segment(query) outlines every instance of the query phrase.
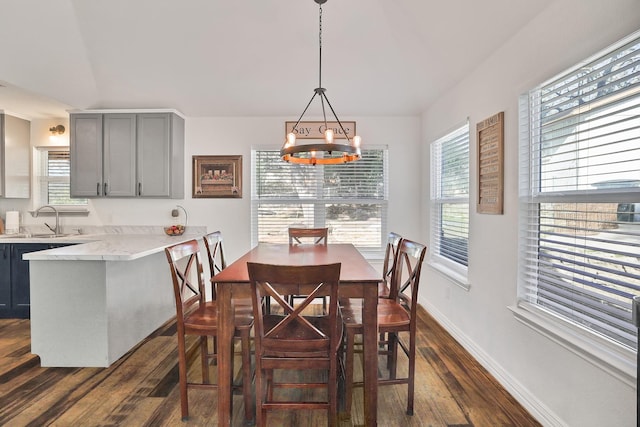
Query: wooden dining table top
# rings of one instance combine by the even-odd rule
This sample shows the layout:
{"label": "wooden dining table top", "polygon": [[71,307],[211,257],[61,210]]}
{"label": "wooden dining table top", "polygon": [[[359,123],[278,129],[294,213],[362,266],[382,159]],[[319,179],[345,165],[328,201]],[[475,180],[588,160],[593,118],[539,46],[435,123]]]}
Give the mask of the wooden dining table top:
{"label": "wooden dining table top", "polygon": [[340,283],[355,282],[359,283],[380,281],[380,275],[373,267],[352,244],[337,244],[319,245],[309,244],[297,245],[261,243],[214,276],[211,280],[217,283],[249,283],[249,278],[246,263],[251,262],[280,265],[319,265],[337,263],[341,263]]}

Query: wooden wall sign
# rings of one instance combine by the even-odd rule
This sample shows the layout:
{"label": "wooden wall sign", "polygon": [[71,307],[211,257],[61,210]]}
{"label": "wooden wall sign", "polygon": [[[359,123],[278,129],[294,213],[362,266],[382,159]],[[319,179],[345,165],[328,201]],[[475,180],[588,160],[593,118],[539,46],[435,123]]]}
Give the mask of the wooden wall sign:
{"label": "wooden wall sign", "polygon": [[[326,128],[324,121],[311,121],[303,122],[301,121],[296,128],[295,134],[297,139],[323,139]],[[332,122],[328,121],[327,126],[334,130],[334,139],[346,139],[345,132],[348,137],[351,138],[356,134],[356,121],[341,121],[342,127],[335,121]],[[296,123],[297,122],[285,122],[285,136],[292,131]]]}
{"label": "wooden wall sign", "polygon": [[504,142],[504,112],[500,112],[477,124],[478,160],[478,193],[477,212],[487,214],[503,214],[504,176],[504,162],[503,158]]}

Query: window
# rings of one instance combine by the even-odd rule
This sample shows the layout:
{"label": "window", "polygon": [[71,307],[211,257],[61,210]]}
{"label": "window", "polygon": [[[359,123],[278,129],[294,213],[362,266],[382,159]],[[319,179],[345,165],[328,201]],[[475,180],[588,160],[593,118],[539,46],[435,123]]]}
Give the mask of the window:
{"label": "window", "polygon": [[47,204],[57,206],[63,206],[67,207],[78,206],[87,207],[87,199],[78,199],[70,197],[70,160],[68,147],[39,147],[37,150],[37,164],[38,170],[36,174],[35,204],[39,206]]}
{"label": "window", "polygon": [[469,208],[469,126],[468,122],[462,126],[432,143],[431,148],[431,222],[430,232],[431,250],[430,260],[436,267],[441,266],[462,276],[466,279],[468,262]]}
{"label": "window", "polygon": [[588,339],[611,343],[623,348],[637,349],[637,331],[632,322],[632,297],[640,294],[640,38],[636,35],[532,90],[521,99],[520,147],[520,253],[518,294],[520,303],[560,320],[561,324],[587,332]]}
{"label": "window", "polygon": [[280,159],[279,150],[258,149],[252,151],[252,242],[287,243],[289,226],[316,227],[329,227],[329,243],[352,243],[367,257],[383,257],[383,245],[386,241],[387,195],[387,149],[370,148],[362,150],[362,159],[353,163],[334,165],[303,165],[286,163]]}

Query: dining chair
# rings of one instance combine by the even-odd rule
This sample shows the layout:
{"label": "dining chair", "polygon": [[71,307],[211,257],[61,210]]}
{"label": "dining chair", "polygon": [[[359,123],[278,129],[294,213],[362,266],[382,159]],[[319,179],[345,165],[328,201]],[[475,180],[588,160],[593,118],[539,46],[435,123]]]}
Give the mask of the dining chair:
{"label": "dining chair", "polygon": [[[339,315],[338,292],[341,264],[294,266],[263,264],[248,262],[248,266],[255,323],[254,331],[256,375],[256,423],[258,427],[266,425],[268,410],[279,410],[327,409],[329,426],[337,426],[338,418],[339,351],[342,339],[343,323]],[[327,399],[297,401],[277,393],[279,399],[274,398],[274,388],[294,389],[311,388],[326,388]],[[327,382],[294,381],[286,375],[291,371],[302,371],[307,375],[309,370],[327,371]],[[314,299],[323,295],[329,299],[328,311],[316,315],[302,314]],[[265,312],[262,300],[267,296],[277,302],[283,313],[274,314]],[[293,294],[306,295],[304,301],[294,308],[285,296]],[[273,372],[278,371],[279,377]]]}
{"label": "dining chair", "polygon": [[[216,388],[217,384],[211,384],[209,376],[209,363],[217,359],[217,353],[209,351],[208,338],[217,336],[218,324],[218,313],[216,300],[206,301],[203,270],[199,248],[197,240],[191,240],[165,248],[165,253],[170,267],[176,306],[178,350],[179,381],[182,419],[187,420],[189,415],[188,404],[188,388]],[[253,404],[251,392],[250,333],[253,323],[253,319],[251,314],[236,313],[234,318],[235,326],[235,336],[240,338],[241,342],[242,362],[242,387],[245,409],[245,420],[249,422],[253,420]],[[187,374],[187,356],[186,335],[193,335],[198,337],[202,375],[202,382],[189,382]]]}
{"label": "dining chair", "polygon": [[[386,355],[387,363],[388,377],[378,379],[378,385],[401,384],[407,384],[407,415],[413,415],[415,368],[415,344],[417,308],[417,302],[421,269],[427,249],[425,245],[406,239],[401,239],[398,248],[395,259],[395,264],[389,284],[389,296],[378,299],[377,315],[379,331],[382,337],[386,336],[386,340],[380,353]],[[342,313],[345,324],[346,343],[344,348],[345,352],[345,407],[348,414],[351,409],[353,386],[362,384],[353,382],[355,335],[363,333],[362,309],[360,305],[355,304],[342,306]],[[408,360],[408,371],[406,377],[397,378],[398,346],[402,349]]]}
{"label": "dining chair", "polygon": [[[322,245],[326,245],[328,242],[328,227],[320,228],[288,227],[289,245],[295,245],[309,243]],[[294,304],[295,299],[301,297],[296,295],[289,295],[290,304]],[[326,313],[326,298],[322,298],[323,309]]]}
{"label": "dining chair", "polygon": [[314,244],[327,244],[328,234],[328,227],[320,228],[311,228],[289,227],[288,232],[290,245],[297,244],[301,244],[310,242]]}

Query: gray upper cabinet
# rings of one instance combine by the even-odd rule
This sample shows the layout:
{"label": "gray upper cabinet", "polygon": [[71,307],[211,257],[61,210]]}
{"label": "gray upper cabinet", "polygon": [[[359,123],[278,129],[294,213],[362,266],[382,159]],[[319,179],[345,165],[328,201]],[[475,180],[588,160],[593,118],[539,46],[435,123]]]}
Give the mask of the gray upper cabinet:
{"label": "gray upper cabinet", "polygon": [[30,198],[30,122],[26,120],[5,114],[0,109],[0,197],[9,198]]}
{"label": "gray upper cabinet", "polygon": [[142,197],[151,197],[160,198],[164,197],[179,198],[184,198],[184,120],[176,114],[155,113],[137,114],[137,196]]}
{"label": "gray upper cabinet", "polygon": [[70,117],[71,125],[71,195],[77,197],[121,197],[184,198],[184,119],[172,112],[150,113],[136,113],[72,113]]}

